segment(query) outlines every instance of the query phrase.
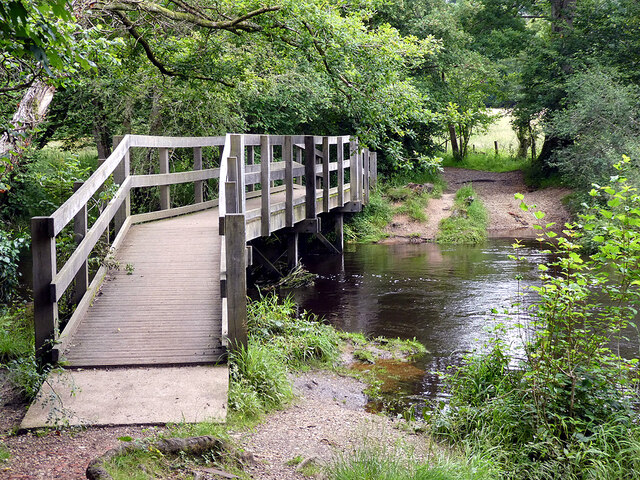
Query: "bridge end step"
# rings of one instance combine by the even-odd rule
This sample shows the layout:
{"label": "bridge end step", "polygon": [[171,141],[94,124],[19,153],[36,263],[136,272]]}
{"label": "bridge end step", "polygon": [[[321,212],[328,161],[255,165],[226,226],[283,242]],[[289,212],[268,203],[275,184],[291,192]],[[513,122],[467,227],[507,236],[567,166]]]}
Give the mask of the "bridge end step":
{"label": "bridge end step", "polygon": [[59,425],[80,426],[127,425],[146,424],[191,423],[206,421],[222,423],[226,421],[229,376],[227,366],[198,365],[193,366],[81,369],[52,372],[38,394],[36,401],[32,404],[22,422],[21,429],[29,429]]}

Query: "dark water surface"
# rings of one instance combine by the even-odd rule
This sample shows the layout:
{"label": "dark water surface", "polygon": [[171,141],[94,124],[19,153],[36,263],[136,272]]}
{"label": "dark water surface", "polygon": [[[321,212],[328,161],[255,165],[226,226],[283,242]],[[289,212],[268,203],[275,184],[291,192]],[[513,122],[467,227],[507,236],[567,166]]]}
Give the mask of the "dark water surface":
{"label": "dark water surface", "polygon": [[[501,312],[520,299],[518,275],[522,285],[537,282],[537,264],[548,259],[547,255],[540,253],[535,242],[518,250],[527,259],[522,263],[508,257],[514,253],[511,240],[495,240],[481,246],[441,246],[434,244],[372,245],[349,245],[344,256],[308,256],[303,261],[308,270],[319,275],[314,286],[293,290],[291,294],[300,307],[322,316],[334,326],[349,332],[361,332],[368,336],[417,338],[430,352],[415,365],[425,372],[419,377],[414,372],[394,386],[400,394],[416,400],[442,398],[441,385],[435,372],[445,371],[447,366],[458,363],[463,354],[481,345],[489,336],[488,330],[500,323],[511,325],[523,320],[514,313],[507,315]],[[514,329],[509,340],[516,348],[521,343],[520,334]],[[500,309],[498,316],[491,309]]]}

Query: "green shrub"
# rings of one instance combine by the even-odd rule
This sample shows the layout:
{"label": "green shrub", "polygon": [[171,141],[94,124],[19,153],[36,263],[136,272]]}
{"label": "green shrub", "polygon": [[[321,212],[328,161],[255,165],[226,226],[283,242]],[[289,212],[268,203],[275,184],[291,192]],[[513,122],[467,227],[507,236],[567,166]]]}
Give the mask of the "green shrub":
{"label": "green shrub", "polygon": [[9,306],[16,298],[16,291],[19,285],[20,274],[18,270],[18,264],[20,255],[22,251],[27,245],[27,239],[24,237],[18,237],[6,231],[0,229],[0,314],[5,314]]}
{"label": "green shrub", "polygon": [[34,346],[33,317],[32,310],[25,307],[22,307],[6,313],[0,317],[0,364],[5,364],[13,359],[24,358],[28,357],[34,354]]}

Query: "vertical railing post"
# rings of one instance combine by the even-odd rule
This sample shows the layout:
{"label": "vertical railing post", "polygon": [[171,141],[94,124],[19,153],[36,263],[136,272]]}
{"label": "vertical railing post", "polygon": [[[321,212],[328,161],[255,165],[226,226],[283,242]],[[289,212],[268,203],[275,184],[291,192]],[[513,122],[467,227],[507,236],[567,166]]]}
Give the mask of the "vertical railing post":
{"label": "vertical railing post", "polygon": [[363,153],[363,168],[364,174],[363,179],[364,203],[367,204],[369,203],[370,177],[370,160],[369,162],[370,153],[369,149],[365,149]]}
{"label": "vertical railing post", "polygon": [[285,136],[283,141],[282,154],[285,167],[285,221],[287,227],[294,227],[293,188],[293,145],[291,136]]}
{"label": "vertical railing post", "polygon": [[[165,210],[170,208],[170,185],[164,185],[159,187],[160,199],[160,209]],[[169,157],[167,148],[159,148],[159,173],[169,173]]]}
{"label": "vertical railing post", "polygon": [[371,163],[370,167],[371,171],[371,189],[375,189],[377,185],[377,152],[372,152]]}
{"label": "vertical railing post", "polygon": [[[247,146],[247,159],[246,164],[249,165],[254,165],[255,163],[255,150],[254,146]],[[247,191],[250,192],[254,191],[254,186],[252,183],[251,185],[247,185]]]}
{"label": "vertical railing post", "polygon": [[304,154],[305,172],[305,184],[306,190],[305,205],[306,219],[312,219],[316,218],[316,167],[315,144],[314,136],[305,136],[305,150]]}
{"label": "vertical railing post", "polygon": [[[114,215],[114,222],[115,236],[116,236],[130,215],[131,206],[130,199],[130,191],[127,191],[124,202]],[[113,177],[116,184],[122,185],[130,175],[130,153],[128,148],[114,172]]]}
{"label": "vertical railing post", "polygon": [[237,176],[238,178],[237,170],[238,166],[236,157],[228,157],[227,162],[227,178],[224,184],[225,192],[225,202],[226,213],[238,213],[239,206],[238,202],[237,183]]}
{"label": "vertical railing post", "polygon": [[238,198],[238,212],[243,214],[246,210],[245,179],[245,154],[244,135],[235,134],[230,136],[231,145],[230,152],[230,157],[236,157],[237,173],[237,186],[236,190]]}
{"label": "vertical railing post", "polygon": [[52,359],[51,351],[53,344],[57,338],[58,318],[57,303],[52,294],[51,284],[56,274],[56,247],[53,217],[32,217],[31,224],[33,271],[34,328],[35,336],[35,346],[36,356],[40,363],[48,363],[58,359]]}
{"label": "vertical railing post", "polygon": [[[203,166],[202,153],[202,147],[193,147],[193,170],[195,171],[202,170]],[[204,181],[195,181],[194,184],[194,203],[202,203],[204,200],[204,192],[203,194]]]}
{"label": "vertical railing post", "polygon": [[330,163],[330,150],[329,137],[324,136],[322,142],[323,147],[322,154],[322,177],[323,199],[323,211],[327,213],[330,209]]}
{"label": "vertical railing post", "polygon": [[[296,162],[301,165],[303,164],[303,149],[301,148],[296,148]],[[299,185],[302,185],[302,176],[297,176],[299,177],[295,177],[295,183]]]}
{"label": "vertical railing post", "polygon": [[359,147],[357,140],[350,140],[350,202],[361,202],[361,179],[362,181],[361,167]]}
{"label": "vertical railing post", "polygon": [[272,155],[273,152],[269,136],[263,134],[260,138],[260,167],[261,199],[261,235],[267,237],[270,235],[271,231],[270,227],[271,213],[270,207],[271,203],[270,189],[271,185],[270,180],[270,171]]}
{"label": "vertical railing post", "polygon": [[[72,303],[76,305],[79,303],[86,292],[88,287],[88,266],[87,259],[85,259],[75,276],[75,288],[73,296]],[[85,203],[75,216],[73,221],[74,237],[75,243],[78,244],[83,240],[87,233],[88,221],[88,215],[87,206]],[[73,188],[75,193],[83,184],[83,182],[74,182]]]}
{"label": "vertical railing post", "polygon": [[337,170],[338,202],[338,206],[341,207],[345,204],[344,197],[344,146],[342,137],[337,137]]}

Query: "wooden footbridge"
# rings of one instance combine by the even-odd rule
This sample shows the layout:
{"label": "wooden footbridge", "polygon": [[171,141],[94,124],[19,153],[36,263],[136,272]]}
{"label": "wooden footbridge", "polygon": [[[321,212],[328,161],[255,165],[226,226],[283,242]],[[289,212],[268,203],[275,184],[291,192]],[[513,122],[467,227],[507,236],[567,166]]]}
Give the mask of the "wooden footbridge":
{"label": "wooden footbridge", "polygon": [[[48,362],[65,361],[69,367],[143,366],[215,363],[225,359],[227,347],[246,344],[246,269],[253,256],[247,242],[276,233],[287,238],[289,265],[298,262],[298,233],[322,234],[319,214],[334,214],[338,240],[333,249],[342,250],[342,212],[359,211],[376,179],[376,153],[359,148],[357,141],[349,137],[229,135],[222,137],[179,138],[126,135],[89,179],[51,216],[32,218],[34,305],[36,348],[40,360]],[[157,174],[133,175],[129,166],[132,149],[157,149]],[[131,215],[130,198],[135,189],[158,188],[160,210]],[[87,206],[112,179],[117,189],[92,226],[87,225]],[[111,252],[90,281],[89,263],[93,250],[105,235],[111,235]],[[170,159],[175,149],[193,149],[193,169],[173,173]],[[193,202],[177,206],[171,202],[171,185],[193,183]],[[73,231],[77,246],[63,264],[56,252],[56,238]],[[62,298],[72,297],[76,310],[60,332],[57,304]],[[203,168],[203,149],[214,151],[218,160],[216,168]],[[213,179],[219,179],[213,194],[204,186]]]}

